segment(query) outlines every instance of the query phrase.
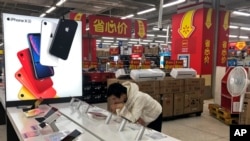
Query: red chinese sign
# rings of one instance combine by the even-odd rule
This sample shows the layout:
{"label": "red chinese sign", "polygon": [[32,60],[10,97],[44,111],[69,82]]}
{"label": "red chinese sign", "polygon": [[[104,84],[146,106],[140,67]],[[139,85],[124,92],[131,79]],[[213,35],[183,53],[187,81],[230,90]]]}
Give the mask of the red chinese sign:
{"label": "red chinese sign", "polygon": [[216,65],[219,66],[226,66],[227,64],[227,56],[228,54],[227,55],[228,49],[227,51],[228,47],[227,48],[228,44],[228,36],[227,36],[229,33],[230,16],[230,12],[228,11],[220,11],[219,30],[218,34],[218,39],[217,56],[217,61]]}
{"label": "red chinese sign", "polygon": [[115,47],[112,47],[109,49],[110,55],[118,55],[119,53],[119,48],[117,47],[113,48]]}
{"label": "red chinese sign", "polygon": [[90,34],[95,35],[107,36],[120,37],[131,37],[131,27],[132,25],[131,20],[127,19],[121,20],[123,19],[111,17],[99,16],[90,15],[88,18],[89,20],[89,29]]}
{"label": "red chinese sign", "polygon": [[143,38],[141,39],[147,38],[147,22],[144,20],[136,20],[135,23],[135,38]]}
{"label": "red chinese sign", "polygon": [[143,46],[133,46],[132,49],[132,53],[141,54],[145,53],[144,52],[144,50]]}
{"label": "red chinese sign", "polygon": [[82,34],[86,34],[86,15],[82,13],[80,13],[70,12],[69,16],[71,20],[81,21],[82,23]]}

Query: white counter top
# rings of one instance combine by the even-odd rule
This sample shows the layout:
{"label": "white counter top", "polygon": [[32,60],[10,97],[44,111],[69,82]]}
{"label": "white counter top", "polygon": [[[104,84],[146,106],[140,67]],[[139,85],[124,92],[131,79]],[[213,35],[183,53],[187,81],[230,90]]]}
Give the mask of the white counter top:
{"label": "white counter top", "polygon": [[[113,115],[111,120],[109,124],[105,124],[105,118],[103,117],[98,117],[91,115],[93,114],[86,113],[86,109],[88,105],[89,104],[84,104],[78,109],[75,108],[70,105],[70,103],[60,103],[56,104],[51,104],[50,106],[58,108],[61,113],[71,119],[80,126],[86,130],[93,133],[107,141],[131,141],[135,140],[141,126],[139,125],[127,122],[125,127],[123,131],[118,131],[119,128],[121,123],[120,123],[122,119],[121,118],[114,115]],[[143,136],[142,137],[141,141],[179,141],[179,140],[159,132],[146,128],[146,129]],[[99,108],[94,106],[95,107],[90,107],[88,111],[92,111],[99,112],[105,115],[109,115],[109,112],[104,109]]]}
{"label": "white counter top", "polygon": [[[32,134],[38,130],[31,127],[35,127],[39,124],[38,123],[34,118],[27,118],[23,112],[22,109],[19,109],[15,107],[9,107],[11,108],[7,108],[7,114],[17,134],[18,138],[22,141],[42,141],[47,139],[54,135],[58,132],[53,132],[53,130],[49,127],[51,126],[47,126],[43,129],[39,130],[39,134],[38,136],[25,138],[23,134]],[[82,134],[77,138],[77,140],[82,141],[82,140],[101,141],[101,139],[97,137],[94,136],[76,124],[75,124],[70,120],[62,115],[57,119],[55,123],[58,128],[60,131],[64,131],[66,132],[64,136],[75,129],[79,130]],[[40,104],[39,109],[44,111],[45,113],[50,107],[46,105],[41,105]],[[45,114],[41,114],[42,117]]]}

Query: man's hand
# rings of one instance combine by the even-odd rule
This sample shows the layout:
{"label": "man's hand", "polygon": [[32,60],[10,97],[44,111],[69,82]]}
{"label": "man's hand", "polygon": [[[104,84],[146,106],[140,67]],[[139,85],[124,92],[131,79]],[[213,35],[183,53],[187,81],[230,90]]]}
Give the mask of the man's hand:
{"label": "man's hand", "polygon": [[141,118],[139,118],[136,122],[144,126],[145,126],[145,121]]}
{"label": "man's hand", "polygon": [[124,105],[124,103],[119,103],[115,104],[111,104],[110,106],[110,109],[112,113],[116,113],[116,109],[122,109]]}

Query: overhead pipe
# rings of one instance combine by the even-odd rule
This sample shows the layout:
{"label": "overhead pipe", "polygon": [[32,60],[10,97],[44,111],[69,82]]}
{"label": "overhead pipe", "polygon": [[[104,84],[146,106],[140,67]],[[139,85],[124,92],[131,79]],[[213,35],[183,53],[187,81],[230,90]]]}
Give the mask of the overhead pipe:
{"label": "overhead pipe", "polygon": [[163,4],[164,0],[160,0],[159,11],[158,24],[159,31],[160,30],[162,30],[162,18],[163,8]]}

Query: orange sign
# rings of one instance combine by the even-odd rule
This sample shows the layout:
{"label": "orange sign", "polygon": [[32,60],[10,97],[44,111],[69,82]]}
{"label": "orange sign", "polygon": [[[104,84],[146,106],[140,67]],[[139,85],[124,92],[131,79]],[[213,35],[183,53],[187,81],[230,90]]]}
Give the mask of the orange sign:
{"label": "orange sign", "polygon": [[143,38],[141,39],[146,38],[147,38],[147,22],[144,20],[136,20],[135,23],[135,38]]}
{"label": "orange sign", "polygon": [[237,42],[235,46],[240,50],[241,50],[246,47],[246,42]]}

